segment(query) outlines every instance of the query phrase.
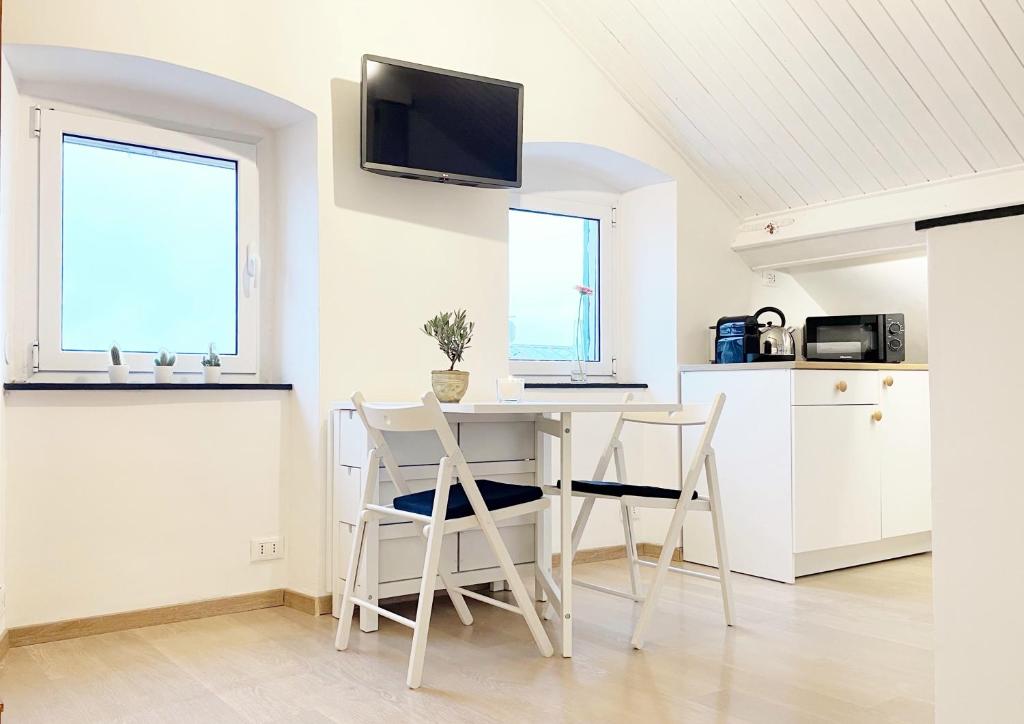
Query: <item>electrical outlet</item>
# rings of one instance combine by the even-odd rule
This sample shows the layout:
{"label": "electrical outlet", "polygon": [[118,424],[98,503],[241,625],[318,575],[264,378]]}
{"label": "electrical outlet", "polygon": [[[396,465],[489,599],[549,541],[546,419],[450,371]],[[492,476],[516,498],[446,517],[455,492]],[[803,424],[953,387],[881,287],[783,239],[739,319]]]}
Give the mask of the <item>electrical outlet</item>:
{"label": "electrical outlet", "polygon": [[251,539],[250,548],[250,558],[251,562],[284,558],[284,544],[282,539],[276,535],[271,537],[257,538]]}
{"label": "electrical outlet", "polygon": [[773,270],[762,270],[761,275],[762,286],[773,288],[777,286],[777,273]]}

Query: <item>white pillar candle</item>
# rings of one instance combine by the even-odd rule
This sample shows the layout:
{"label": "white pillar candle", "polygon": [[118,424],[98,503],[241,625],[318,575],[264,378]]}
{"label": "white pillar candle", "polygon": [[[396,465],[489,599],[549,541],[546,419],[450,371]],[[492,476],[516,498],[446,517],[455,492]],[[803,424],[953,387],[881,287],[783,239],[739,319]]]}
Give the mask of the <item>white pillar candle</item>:
{"label": "white pillar candle", "polygon": [[499,402],[515,402],[521,400],[523,396],[525,388],[525,379],[510,376],[508,377],[498,378],[496,382],[497,394],[497,398]]}

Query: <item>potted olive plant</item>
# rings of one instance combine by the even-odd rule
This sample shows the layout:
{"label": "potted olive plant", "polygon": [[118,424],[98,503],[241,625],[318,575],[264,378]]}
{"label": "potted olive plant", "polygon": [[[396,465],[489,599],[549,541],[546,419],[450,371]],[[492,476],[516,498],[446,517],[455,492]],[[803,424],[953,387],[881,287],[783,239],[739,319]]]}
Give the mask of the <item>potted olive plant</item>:
{"label": "potted olive plant", "polygon": [[173,382],[173,369],[176,362],[176,355],[163,348],[154,358],[154,382],[160,384],[167,384]]}
{"label": "potted olive plant", "polygon": [[425,323],[422,331],[436,341],[441,351],[451,361],[448,370],[434,370],[431,374],[432,389],[440,402],[459,402],[467,392],[469,381],[469,371],[455,370],[455,364],[462,361],[464,353],[469,347],[475,326],[473,322],[466,322],[466,310],[440,313]]}
{"label": "potted olive plant", "polygon": [[201,362],[203,369],[204,384],[216,384],[220,382],[221,372],[221,361],[219,356],[215,351],[214,343],[210,342],[208,353],[203,357]]}
{"label": "potted olive plant", "polygon": [[129,366],[123,362],[121,351],[118,345],[114,343],[109,350],[110,358],[110,364],[108,368],[109,379],[111,383],[118,384],[123,384],[128,382],[129,376]]}

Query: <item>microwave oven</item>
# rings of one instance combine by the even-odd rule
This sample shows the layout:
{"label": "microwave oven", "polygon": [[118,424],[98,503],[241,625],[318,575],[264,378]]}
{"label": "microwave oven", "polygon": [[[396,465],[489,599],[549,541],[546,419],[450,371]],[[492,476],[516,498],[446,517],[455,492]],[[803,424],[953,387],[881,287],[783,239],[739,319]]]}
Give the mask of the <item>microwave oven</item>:
{"label": "microwave oven", "polygon": [[903,314],[892,313],[888,314],[807,317],[804,330],[803,348],[805,360],[834,361],[896,363],[905,361],[905,323]]}

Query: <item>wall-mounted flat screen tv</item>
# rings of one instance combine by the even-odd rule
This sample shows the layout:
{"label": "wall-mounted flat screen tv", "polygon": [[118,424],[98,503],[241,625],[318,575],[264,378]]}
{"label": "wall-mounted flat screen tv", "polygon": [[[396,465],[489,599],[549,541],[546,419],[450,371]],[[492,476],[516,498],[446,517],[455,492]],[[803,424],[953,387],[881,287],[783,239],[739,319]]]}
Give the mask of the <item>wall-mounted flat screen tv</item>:
{"label": "wall-mounted flat screen tv", "polygon": [[369,171],[401,177],[495,188],[521,187],[522,153],[523,84],[515,83],[365,54],[362,67],[361,167]]}

